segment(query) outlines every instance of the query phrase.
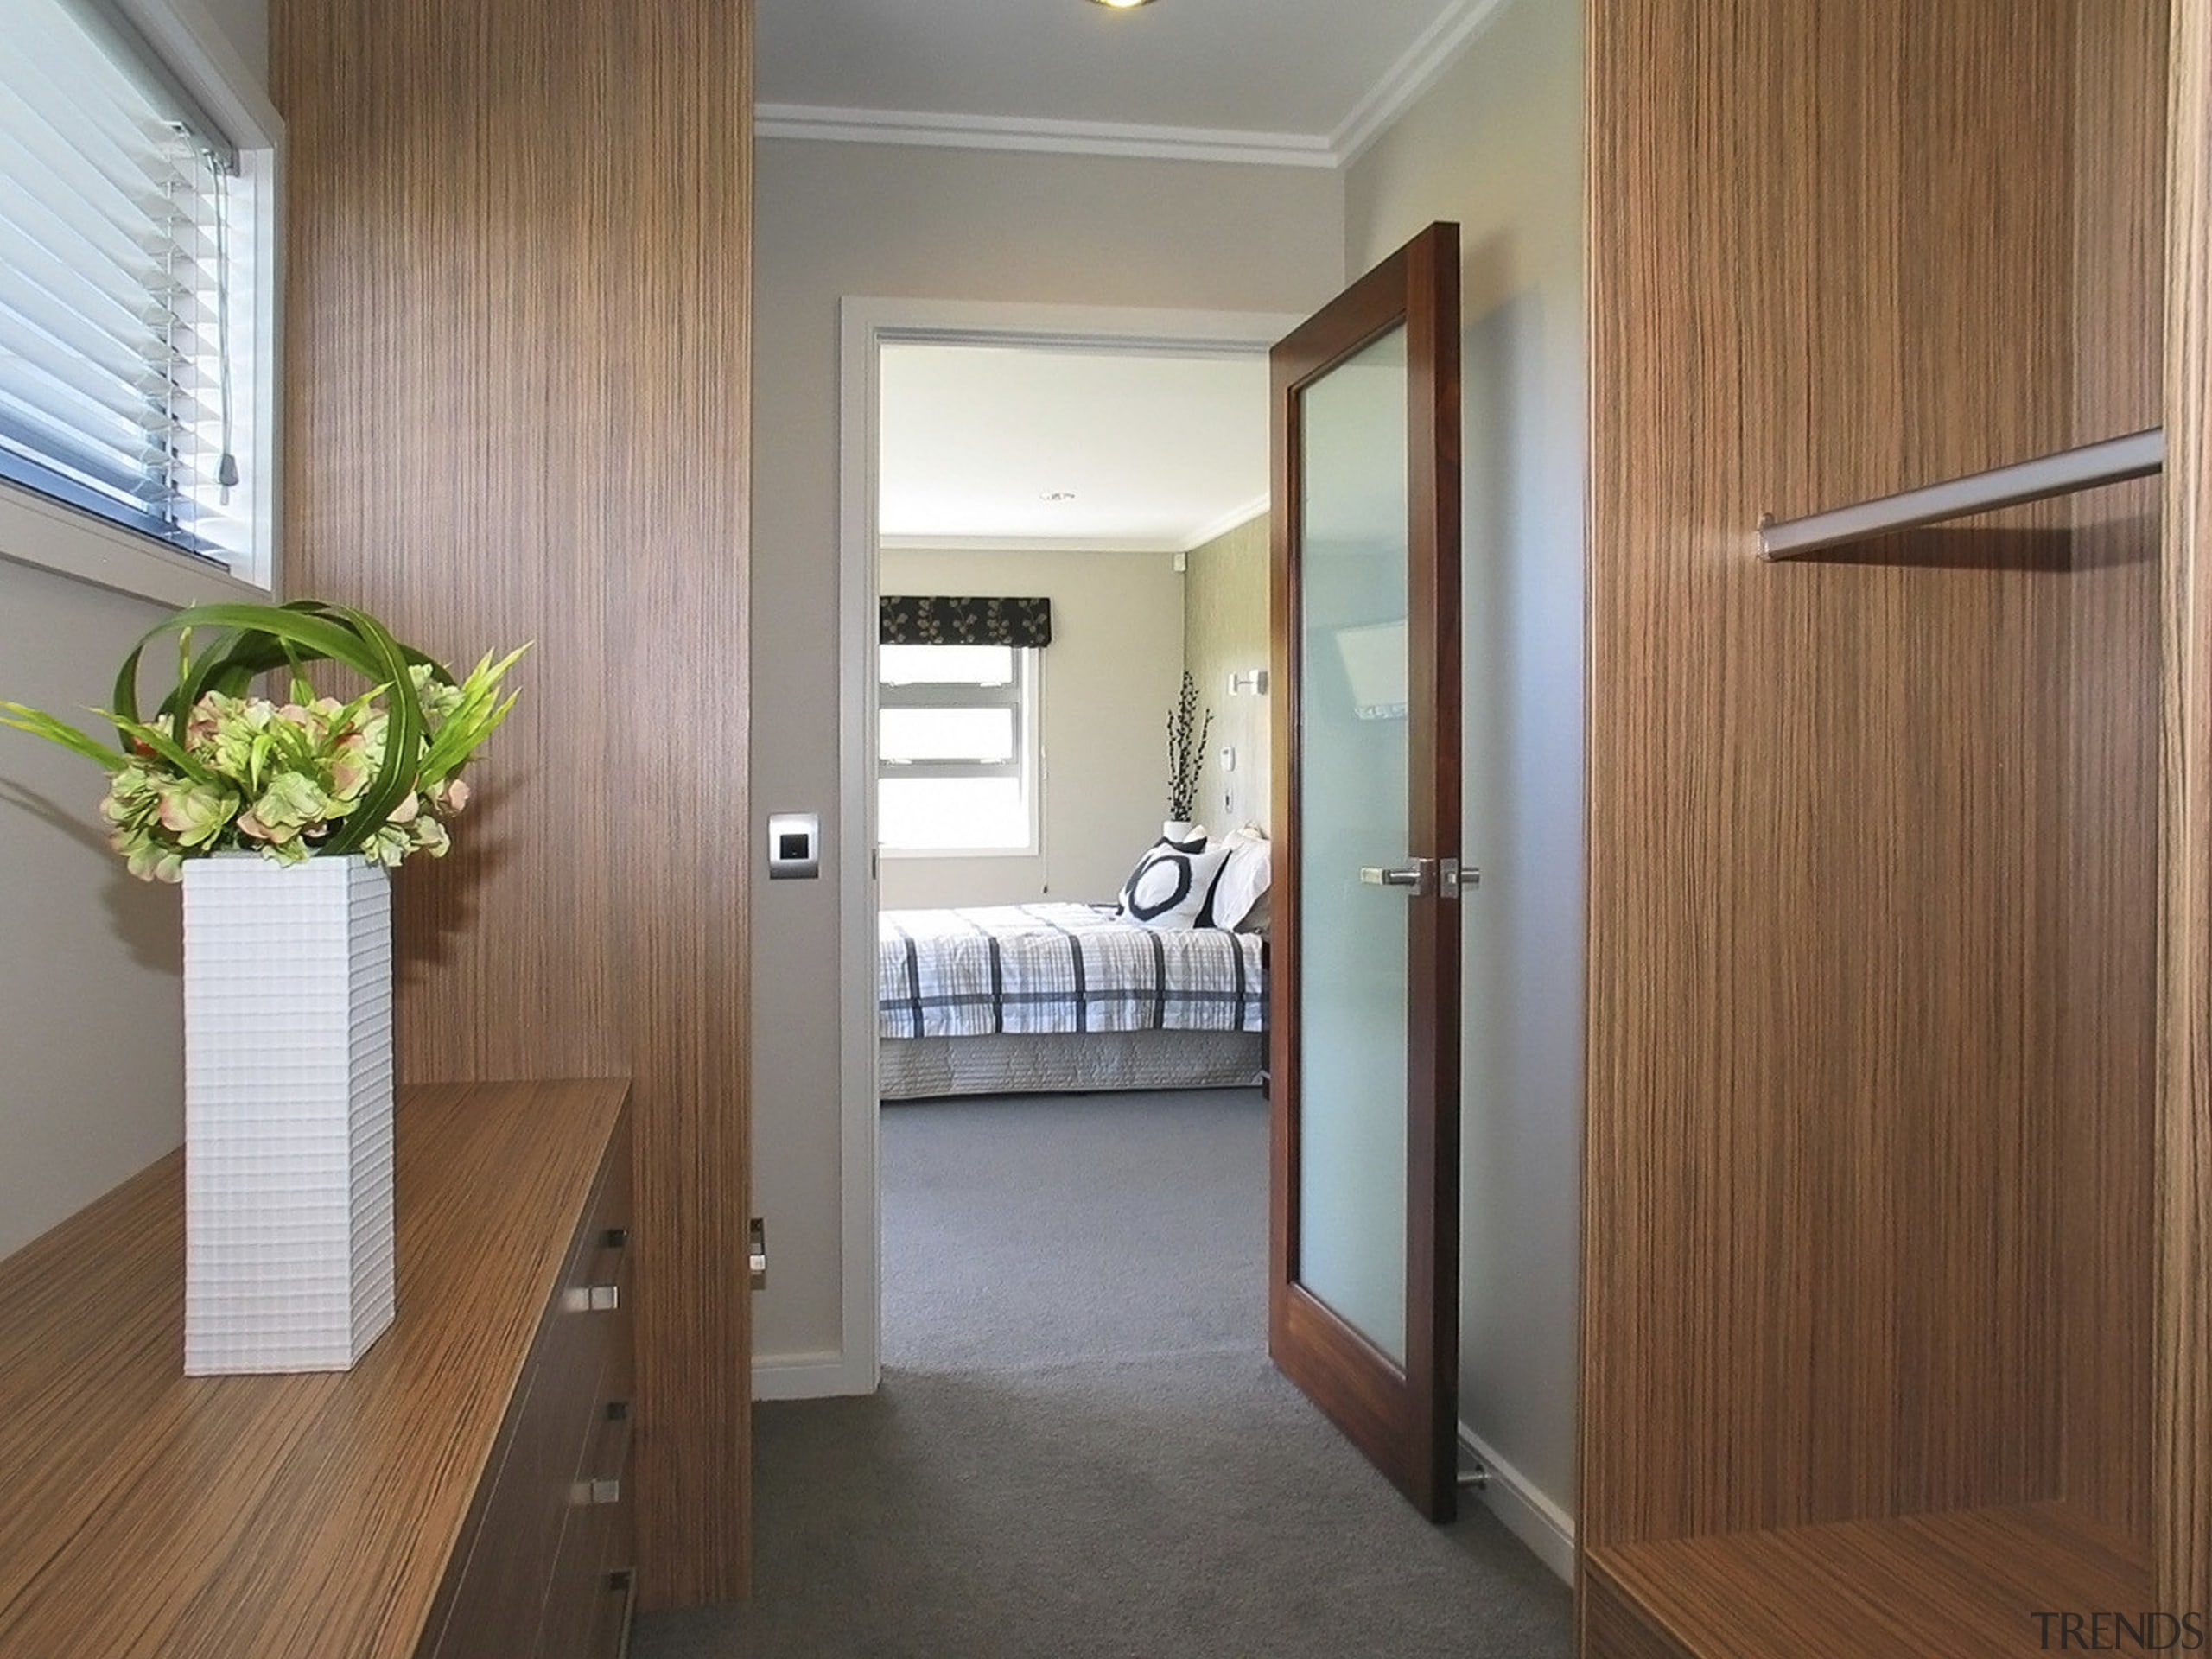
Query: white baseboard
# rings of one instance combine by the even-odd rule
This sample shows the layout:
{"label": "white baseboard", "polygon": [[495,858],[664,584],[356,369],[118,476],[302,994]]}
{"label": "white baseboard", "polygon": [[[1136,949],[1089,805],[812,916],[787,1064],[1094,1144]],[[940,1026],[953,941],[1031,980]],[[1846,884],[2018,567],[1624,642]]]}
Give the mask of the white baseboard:
{"label": "white baseboard", "polygon": [[1488,1482],[1477,1491],[1477,1497],[1556,1575],[1571,1586],[1575,1581],[1574,1522],[1567,1512],[1462,1424],[1459,1431],[1462,1451],[1488,1472]]}
{"label": "white baseboard", "polygon": [[756,1357],[753,1369],[753,1398],[757,1401],[789,1401],[865,1395],[875,1391],[876,1378],[857,1375],[842,1353],[832,1351]]}

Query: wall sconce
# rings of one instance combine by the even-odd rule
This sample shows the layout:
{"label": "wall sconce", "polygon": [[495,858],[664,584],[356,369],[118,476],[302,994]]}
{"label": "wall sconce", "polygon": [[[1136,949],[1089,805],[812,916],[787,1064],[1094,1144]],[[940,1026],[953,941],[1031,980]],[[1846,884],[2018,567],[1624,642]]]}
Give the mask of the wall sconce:
{"label": "wall sconce", "polygon": [[1264,696],[1268,694],[1269,671],[1263,667],[1238,672],[1232,672],[1230,677],[1229,691],[1230,696],[1250,694]]}

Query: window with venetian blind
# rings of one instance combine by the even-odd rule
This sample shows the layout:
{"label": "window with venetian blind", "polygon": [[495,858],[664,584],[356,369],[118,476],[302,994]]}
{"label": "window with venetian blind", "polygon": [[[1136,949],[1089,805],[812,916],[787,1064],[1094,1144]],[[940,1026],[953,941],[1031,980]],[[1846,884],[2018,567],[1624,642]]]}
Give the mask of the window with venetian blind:
{"label": "window with venetian blind", "polygon": [[270,497],[259,469],[254,241],[260,230],[237,151],[112,0],[6,0],[5,49],[0,49],[0,480],[257,578]]}

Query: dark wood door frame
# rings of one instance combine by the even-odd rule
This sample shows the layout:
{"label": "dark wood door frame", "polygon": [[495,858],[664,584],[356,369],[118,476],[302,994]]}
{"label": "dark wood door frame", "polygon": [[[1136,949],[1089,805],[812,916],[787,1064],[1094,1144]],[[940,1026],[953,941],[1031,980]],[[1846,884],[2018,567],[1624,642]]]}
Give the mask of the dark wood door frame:
{"label": "dark wood door frame", "polygon": [[1448,1520],[1455,1514],[1458,1353],[1459,907],[1455,893],[1409,896],[1407,1363],[1402,1370],[1299,1282],[1300,1078],[1296,1014],[1301,952],[1298,894],[1301,597],[1297,557],[1303,499],[1301,404],[1303,389],[1396,326],[1407,330],[1409,471],[1409,857],[1456,860],[1461,849],[1459,226],[1431,226],[1282,341],[1273,354],[1274,423],[1271,597],[1275,830],[1282,879],[1275,885],[1271,1054],[1273,1146],[1269,1313],[1271,1354],[1277,1363],[1430,1519]]}

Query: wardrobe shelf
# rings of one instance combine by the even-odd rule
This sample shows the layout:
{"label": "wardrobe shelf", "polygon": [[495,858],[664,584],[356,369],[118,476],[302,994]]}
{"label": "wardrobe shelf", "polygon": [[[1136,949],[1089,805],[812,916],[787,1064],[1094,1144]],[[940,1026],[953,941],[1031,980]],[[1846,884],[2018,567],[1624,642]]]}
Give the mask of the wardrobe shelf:
{"label": "wardrobe shelf", "polygon": [[[1588,1560],[1602,1594],[1629,1592],[1687,1655],[1789,1654],[1796,1659],[1857,1659],[1870,1652],[1941,1653],[1948,1659],[2002,1659],[2058,1645],[2057,1617],[2069,1611],[2142,1609],[2154,1605],[2151,1565],[2145,1554],[2062,1503],[2044,1502],[1593,1548]],[[2048,1643],[2038,1613],[2051,1615]]]}
{"label": "wardrobe shelf", "polygon": [[1760,527],[1760,557],[1777,561],[1993,510],[2076,493],[2154,474],[2163,469],[2166,447],[2163,428],[2155,428],[1957,479],[1787,521],[1763,523]]}

